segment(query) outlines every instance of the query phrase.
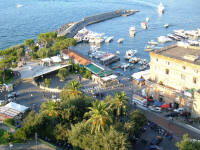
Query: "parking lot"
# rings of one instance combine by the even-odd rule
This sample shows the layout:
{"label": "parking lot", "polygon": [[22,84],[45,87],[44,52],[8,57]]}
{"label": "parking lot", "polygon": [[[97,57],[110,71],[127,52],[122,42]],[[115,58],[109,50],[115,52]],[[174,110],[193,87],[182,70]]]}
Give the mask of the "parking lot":
{"label": "parking lot", "polygon": [[[145,126],[146,131],[144,132],[140,138],[133,147],[135,148],[133,149],[140,150],[149,150],[151,145],[150,143],[154,141],[153,139],[157,137],[158,136],[162,137],[162,141],[158,144],[158,148],[159,147],[163,148],[163,150],[178,150],[176,146],[175,145],[177,141],[173,138],[171,139],[168,132],[157,125],[151,122],[149,122],[148,125]],[[162,132],[163,131],[165,132]]]}

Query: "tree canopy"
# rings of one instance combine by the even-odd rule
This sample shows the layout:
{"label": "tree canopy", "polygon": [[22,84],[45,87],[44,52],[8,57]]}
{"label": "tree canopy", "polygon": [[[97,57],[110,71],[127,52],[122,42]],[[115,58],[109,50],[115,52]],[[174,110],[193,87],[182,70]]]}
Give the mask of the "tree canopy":
{"label": "tree canopy", "polygon": [[182,141],[181,141],[177,143],[177,148],[178,146],[179,150],[199,150],[200,148],[200,141],[196,140],[192,140],[192,139],[188,137],[188,134],[185,134],[183,137]]}

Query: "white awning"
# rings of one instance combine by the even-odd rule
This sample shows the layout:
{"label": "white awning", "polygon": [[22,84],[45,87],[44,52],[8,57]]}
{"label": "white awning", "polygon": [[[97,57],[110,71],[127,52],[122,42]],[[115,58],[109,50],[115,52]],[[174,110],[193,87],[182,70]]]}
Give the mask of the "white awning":
{"label": "white awning", "polygon": [[61,56],[55,56],[51,57],[51,60],[56,63],[62,62],[61,58],[59,57]]}
{"label": "white awning", "polygon": [[104,81],[113,80],[113,79],[117,79],[117,76],[115,75],[111,75],[106,77],[100,78]]}
{"label": "white awning", "polygon": [[63,53],[62,56],[63,59],[65,60],[69,59],[69,55],[68,57],[67,55]]}
{"label": "white awning", "polygon": [[13,102],[11,102],[4,106],[4,107],[13,109],[14,110],[21,112],[24,112],[29,108],[23,105],[18,104]]}
{"label": "white awning", "polygon": [[50,62],[52,60],[49,58],[45,58],[41,59],[43,62]]}
{"label": "white awning", "polygon": [[149,79],[150,71],[151,70],[147,70],[143,71],[132,74],[133,79],[137,79],[136,80],[141,78],[142,76],[145,80]]}

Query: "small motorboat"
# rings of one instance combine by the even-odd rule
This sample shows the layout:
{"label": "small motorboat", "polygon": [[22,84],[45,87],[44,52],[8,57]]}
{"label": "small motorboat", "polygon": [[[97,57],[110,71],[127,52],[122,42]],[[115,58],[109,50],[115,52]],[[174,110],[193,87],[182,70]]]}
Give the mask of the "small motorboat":
{"label": "small motorboat", "polygon": [[120,54],[120,51],[116,51],[116,54]]}
{"label": "small motorboat", "polygon": [[153,51],[154,50],[154,46],[150,45],[149,45],[145,46],[144,52],[145,51]]}
{"label": "small motorboat", "polygon": [[169,27],[169,24],[164,24],[164,27],[167,28]]}
{"label": "small motorboat", "polygon": [[150,45],[158,45],[158,42],[157,42],[153,40],[152,40],[147,43]]}
{"label": "small motorboat", "polygon": [[129,28],[129,32],[130,36],[134,37],[136,32],[136,30],[135,26],[133,26]]}
{"label": "small motorboat", "polygon": [[164,12],[165,8],[161,2],[158,6],[158,12],[161,16]]}
{"label": "small motorboat", "polygon": [[120,65],[116,65],[118,66],[114,66],[111,68],[112,70],[120,68]]}
{"label": "small motorboat", "polygon": [[141,28],[144,29],[148,29],[148,23],[146,22],[142,22],[141,24]]}
{"label": "small motorboat", "polygon": [[113,39],[115,37],[109,37],[105,39],[106,44],[107,43],[110,43]]}
{"label": "small motorboat", "polygon": [[149,18],[147,16],[146,18],[146,22],[149,22]]}
{"label": "small motorboat", "polygon": [[129,63],[131,63],[135,64],[139,62],[140,60],[140,58],[134,57],[133,57],[129,59]]}
{"label": "small motorboat", "polygon": [[173,40],[165,36],[161,36],[159,37],[158,38],[158,42],[162,43],[171,42]]}
{"label": "small motorboat", "polygon": [[124,69],[128,68],[130,64],[128,63],[122,63],[121,66],[122,69]]}
{"label": "small motorboat", "polygon": [[137,51],[138,50],[134,50],[130,49],[131,50],[126,51],[124,58],[129,60],[129,59],[135,55],[136,55]]}
{"label": "small motorboat", "polygon": [[123,38],[119,38],[121,39],[117,39],[119,40],[116,42],[121,43],[125,40]]}

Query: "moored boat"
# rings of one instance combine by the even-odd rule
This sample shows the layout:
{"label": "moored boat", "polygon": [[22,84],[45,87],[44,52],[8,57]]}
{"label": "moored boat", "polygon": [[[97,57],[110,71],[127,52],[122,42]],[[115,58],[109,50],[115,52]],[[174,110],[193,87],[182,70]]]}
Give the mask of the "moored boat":
{"label": "moored boat", "polygon": [[161,2],[158,6],[158,12],[159,14],[163,14],[165,9],[165,8]]}
{"label": "moored boat", "polygon": [[119,40],[116,42],[121,43],[125,40],[123,38],[119,38],[121,39],[117,39]]}
{"label": "moored boat", "polygon": [[113,39],[115,37],[109,37],[105,39],[106,44],[107,43],[110,43]]}
{"label": "moored boat", "polygon": [[136,30],[135,26],[131,26],[129,29],[129,32],[130,36],[135,36]]}
{"label": "moored boat", "polygon": [[158,45],[158,43],[156,41],[152,40],[147,43],[150,45]]}
{"label": "moored boat", "polygon": [[129,49],[131,50],[127,50],[124,57],[125,59],[129,59],[134,56],[137,52],[137,50],[135,50]]}
{"label": "moored boat", "polygon": [[141,28],[144,29],[148,29],[148,23],[146,22],[141,22]]}

